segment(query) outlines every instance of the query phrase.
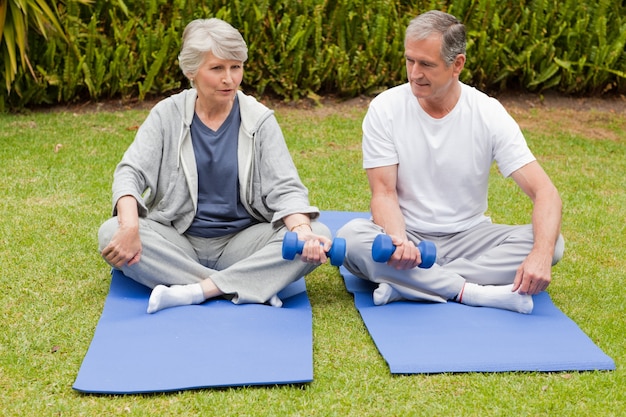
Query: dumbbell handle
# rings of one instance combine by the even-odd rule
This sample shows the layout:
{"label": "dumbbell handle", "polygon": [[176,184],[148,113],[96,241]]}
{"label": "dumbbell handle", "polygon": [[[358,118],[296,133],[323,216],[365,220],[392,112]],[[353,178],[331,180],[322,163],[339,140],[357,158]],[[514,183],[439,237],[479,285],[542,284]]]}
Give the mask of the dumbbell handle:
{"label": "dumbbell handle", "polygon": [[[380,234],[375,239],[372,246],[372,258],[377,262],[384,263],[388,261],[396,248],[393,244],[391,237],[385,234]],[[417,247],[420,252],[422,261],[417,267],[426,269],[432,267],[436,260],[436,247],[432,241],[421,241]]]}
{"label": "dumbbell handle", "polygon": [[[296,232],[286,232],[283,239],[282,254],[283,258],[287,260],[293,260],[296,254],[302,254],[305,243],[305,241],[299,240]],[[333,266],[341,266],[344,260],[346,251],[346,241],[342,238],[334,238],[330,250],[326,253]]]}

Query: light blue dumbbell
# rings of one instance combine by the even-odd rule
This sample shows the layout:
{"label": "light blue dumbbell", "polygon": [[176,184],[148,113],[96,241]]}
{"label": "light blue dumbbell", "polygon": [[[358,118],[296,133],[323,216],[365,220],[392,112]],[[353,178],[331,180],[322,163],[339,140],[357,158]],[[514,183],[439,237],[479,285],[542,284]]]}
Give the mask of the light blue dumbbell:
{"label": "light blue dumbbell", "polygon": [[[297,254],[301,254],[303,250],[305,242],[298,239],[297,233],[293,232],[286,232],[283,240],[282,253],[283,258],[287,260],[293,260]],[[334,238],[330,250],[326,253],[333,266],[341,266],[344,260],[346,251],[346,241],[342,238]]]}
{"label": "light blue dumbbell", "polygon": [[[392,239],[386,234],[380,234],[375,239],[372,246],[372,257],[376,262],[383,263],[388,261],[397,247],[392,243]],[[426,269],[432,267],[436,260],[436,247],[434,243],[430,241],[421,241],[417,247],[420,252],[422,261],[417,267]]]}

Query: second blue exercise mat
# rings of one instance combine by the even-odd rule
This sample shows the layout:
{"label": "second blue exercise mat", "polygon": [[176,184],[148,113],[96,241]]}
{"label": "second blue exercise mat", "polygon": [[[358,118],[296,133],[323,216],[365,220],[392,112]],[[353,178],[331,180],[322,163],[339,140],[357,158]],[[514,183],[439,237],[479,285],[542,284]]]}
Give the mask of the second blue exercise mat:
{"label": "second blue exercise mat", "polygon": [[152,314],[146,313],[150,290],[128,278],[118,271],[114,271],[108,296],[90,346],[81,366],[73,388],[84,393],[125,394],[175,391],[211,387],[267,385],[310,382],[313,377],[312,342],[312,314],[303,278],[292,284],[279,294],[284,304],[282,308],[256,304],[236,305],[227,300],[217,299],[199,305],[171,308]]}
{"label": "second blue exercise mat", "polygon": [[535,296],[533,314],[527,315],[499,309],[471,307],[452,302],[441,303],[395,302],[382,306],[374,306],[372,298],[373,284],[358,278],[341,268],[346,287],[354,296],[355,304],[376,346],[394,374],[461,372],[558,371],[615,370],[614,361],[600,350],[578,326],[555,306],[546,291]]}
{"label": "second blue exercise mat", "polygon": [[[354,302],[376,346],[394,374],[461,372],[553,371],[615,370],[615,364],[579,327],[553,304],[547,291],[535,296],[533,314],[527,315],[498,309],[471,307],[452,302],[444,303],[395,302],[382,306],[374,306],[372,296],[376,284],[357,278],[341,266],[340,270],[348,291],[354,295]],[[348,221],[356,217],[369,218],[369,213],[331,212],[322,212],[321,220],[329,226],[333,234]]]}

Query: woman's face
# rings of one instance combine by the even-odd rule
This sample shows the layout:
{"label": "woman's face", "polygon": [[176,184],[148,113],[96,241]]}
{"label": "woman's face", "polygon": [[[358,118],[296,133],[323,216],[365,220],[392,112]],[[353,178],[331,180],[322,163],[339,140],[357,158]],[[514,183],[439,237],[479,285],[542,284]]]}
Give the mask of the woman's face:
{"label": "woman's face", "polygon": [[242,81],[243,75],[243,61],[221,59],[216,57],[209,51],[204,60],[193,78],[194,84],[198,94],[198,99],[203,101],[207,105],[219,105],[234,101],[234,97]]}

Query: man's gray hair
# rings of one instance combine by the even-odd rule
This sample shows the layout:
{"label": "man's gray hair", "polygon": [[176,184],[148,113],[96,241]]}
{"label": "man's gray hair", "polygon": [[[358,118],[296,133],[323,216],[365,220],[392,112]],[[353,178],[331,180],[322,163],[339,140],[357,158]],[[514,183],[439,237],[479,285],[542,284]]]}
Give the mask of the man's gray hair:
{"label": "man's gray hair", "polygon": [[405,46],[408,41],[422,40],[434,35],[440,35],[442,39],[441,57],[449,67],[459,54],[465,54],[466,50],[466,35],[465,26],[455,17],[447,13],[439,11],[430,11],[419,15],[411,20],[406,30],[405,37]]}
{"label": "man's gray hair", "polygon": [[241,34],[235,28],[225,21],[215,18],[208,19],[197,19],[190,22],[184,29],[181,50],[178,58],[180,67],[185,76],[195,75],[203,61],[207,53],[210,52],[219,59],[232,60],[245,62],[248,57],[248,51],[247,46]]}

